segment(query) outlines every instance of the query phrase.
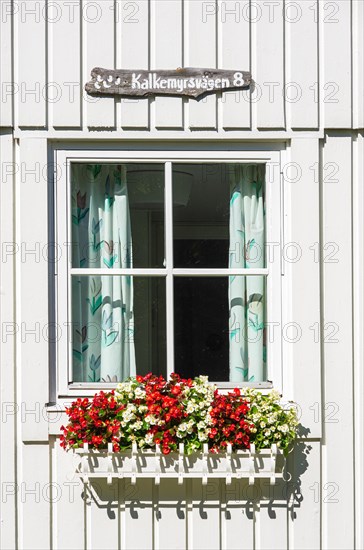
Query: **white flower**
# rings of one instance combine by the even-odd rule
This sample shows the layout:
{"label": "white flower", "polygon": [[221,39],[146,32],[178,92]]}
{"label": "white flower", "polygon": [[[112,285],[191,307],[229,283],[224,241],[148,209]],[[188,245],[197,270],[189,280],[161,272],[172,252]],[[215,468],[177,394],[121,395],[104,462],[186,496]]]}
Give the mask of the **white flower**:
{"label": "white flower", "polygon": [[265,428],[266,424],[265,422],[260,422],[260,426],[261,428]]}
{"label": "white flower", "polygon": [[141,421],[136,421],[133,425],[129,426],[134,430],[138,430],[142,428],[143,424]]}
{"label": "white flower", "polygon": [[188,414],[189,414],[193,413],[196,409],[196,406],[193,401],[189,401],[187,404],[187,408],[186,409]]}
{"label": "white flower", "polygon": [[155,425],[158,422],[155,416],[153,415],[147,415],[145,418],[145,422],[151,425]]}
{"label": "white flower", "polygon": [[272,401],[278,401],[280,399],[280,395],[278,391],[274,390],[273,389],[270,393],[270,397]]}
{"label": "white flower", "polygon": [[152,444],[153,446],[153,434],[149,433],[147,434],[146,434],[145,438],[145,442],[146,444],[151,446]]}
{"label": "white flower", "polygon": [[140,399],[144,398],[146,394],[145,389],[144,391],[141,387],[137,387],[135,390],[135,398]]}

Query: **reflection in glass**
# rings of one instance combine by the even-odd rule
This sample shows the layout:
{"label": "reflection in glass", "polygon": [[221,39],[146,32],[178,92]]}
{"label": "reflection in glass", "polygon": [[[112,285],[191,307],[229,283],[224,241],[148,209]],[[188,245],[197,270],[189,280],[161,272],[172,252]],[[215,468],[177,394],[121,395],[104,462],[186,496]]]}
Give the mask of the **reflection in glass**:
{"label": "reflection in glass", "polygon": [[151,371],[157,374],[166,374],[166,333],[165,278],[103,276],[72,276],[72,312],[73,316],[72,333],[73,382],[118,382],[136,374],[146,374]]}
{"label": "reflection in glass", "polygon": [[100,267],[104,268],[163,267],[164,261],[164,166],[147,164],[79,164],[72,164],[71,177],[72,211],[72,266],[84,268]]}
{"label": "reflection in glass", "polygon": [[190,187],[188,202],[184,205],[174,203],[173,215],[174,219],[174,266],[181,268],[224,268],[229,267],[260,268],[265,266],[265,225],[264,202],[264,165],[258,165],[218,163],[214,164],[189,164],[173,165],[172,182],[174,196],[177,192],[178,177],[176,171],[189,173],[193,178],[193,183]]}

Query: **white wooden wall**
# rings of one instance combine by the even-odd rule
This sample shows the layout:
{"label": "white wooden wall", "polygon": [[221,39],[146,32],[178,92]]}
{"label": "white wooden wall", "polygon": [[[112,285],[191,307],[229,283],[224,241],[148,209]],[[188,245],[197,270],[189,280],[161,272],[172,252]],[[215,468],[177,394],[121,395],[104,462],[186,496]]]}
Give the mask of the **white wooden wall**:
{"label": "white wooden wall", "polygon": [[[62,418],[55,412],[47,425],[44,404],[48,398],[48,344],[35,327],[47,325],[47,262],[33,250],[47,242],[47,175],[31,174],[12,177],[7,172],[14,153],[22,170],[46,163],[47,139],[27,138],[14,145],[11,134],[4,132],[1,136],[3,169],[1,211],[1,314],[2,342],[0,451],[2,540],[3,548],[185,548],[205,548],[334,549],[361,548],[363,483],[362,456],[363,435],[360,429],[363,410],[363,143],[363,133],[328,132],[324,141],[307,138],[290,140],[290,162],[296,162],[302,169],[302,178],[286,189],[286,210],[291,218],[287,239],[300,243],[303,253],[302,260],[286,271],[287,292],[291,292],[291,310],[284,312],[284,319],[299,322],[302,327],[302,339],[287,350],[284,362],[286,384],[291,384],[294,398],[302,408],[302,424],[310,430],[306,441],[299,442],[295,456],[290,458],[291,482],[277,486],[271,495],[268,485],[251,490],[241,481],[227,490],[210,483],[205,494],[197,481],[181,487],[163,482],[159,491],[144,481],[135,488],[121,482],[111,489],[104,485],[99,487],[99,493],[84,500],[83,489],[71,476],[74,466],[72,455],[61,450],[57,436]],[[321,319],[322,327],[321,346],[312,327]],[[317,242],[321,243],[323,261],[317,262]],[[312,169],[316,158],[318,170]]]}
{"label": "white wooden wall", "polygon": [[[203,134],[235,136],[244,131],[271,130],[277,131],[362,128],[364,118],[362,95],[364,63],[363,50],[363,2],[359,0],[321,0],[286,2],[282,0],[144,0],[18,0],[12,5],[11,0],[1,0],[1,125],[24,130],[43,129],[59,135],[66,129],[69,135],[78,131],[86,133],[104,130],[113,136],[133,131],[135,137],[147,131],[164,138],[172,134],[196,136]],[[200,102],[178,98],[161,98],[146,100],[135,100],[86,97],[83,88],[94,66],[134,68],[176,68],[180,66],[200,66],[251,70],[257,89],[250,98],[249,92],[232,92],[207,98]],[[13,76],[14,80],[14,96],[10,93]]]}
{"label": "white wooden wall", "polygon": [[[364,241],[363,33],[364,3],[360,0],[274,2],[188,0],[90,1],[0,0],[0,159],[1,163],[0,226],[1,411],[0,424],[0,544],[3,549],[125,548],[256,549],[364,549],[364,501],[363,427]],[[283,314],[283,322],[297,321],[302,327],[302,340],[285,348],[284,375],[293,397],[302,406],[302,424],[311,430],[290,459],[291,480],[271,490],[265,485],[250,489],[241,481],[228,488],[212,483],[203,490],[197,481],[181,487],[163,482],[158,490],[147,480],[134,487],[123,481],[111,489],[102,484],[89,496],[71,476],[74,459],[59,448],[57,435],[61,421],[55,413],[48,424],[43,405],[49,400],[49,345],[38,329],[48,323],[48,264],[41,252],[48,239],[48,166],[51,140],[101,140],[121,138],[162,139],[273,140],[286,143],[285,242],[299,242],[303,252],[300,263],[287,264],[283,290],[291,299]],[[209,97],[201,102],[176,98],[139,100],[87,99],[81,91],[93,65],[109,67],[142,68],[171,68],[191,66],[250,69],[258,86],[252,97],[242,92]],[[296,180],[289,170],[298,165],[301,175]],[[9,94],[14,77],[14,95]]]}

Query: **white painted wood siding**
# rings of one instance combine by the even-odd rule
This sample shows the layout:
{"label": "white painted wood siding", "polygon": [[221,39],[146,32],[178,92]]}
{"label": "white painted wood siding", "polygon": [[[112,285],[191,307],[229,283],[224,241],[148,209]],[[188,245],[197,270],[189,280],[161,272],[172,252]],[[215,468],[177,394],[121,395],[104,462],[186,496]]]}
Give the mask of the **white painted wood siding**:
{"label": "white painted wood siding", "polygon": [[[364,549],[364,438],[363,434],[364,394],[364,225],[364,101],[364,4],[362,0],[265,1],[243,0],[17,0],[0,0],[0,150],[1,172],[0,203],[0,317],[1,323],[0,368],[0,546],[5,549],[179,549],[360,550]],[[226,485],[212,482],[205,488],[192,479],[182,487],[163,481],[158,489],[148,480],[133,486],[122,480],[110,488],[101,483],[91,495],[72,476],[74,465],[72,454],[60,450],[58,437],[62,416],[53,412],[48,423],[44,407],[49,398],[50,359],[45,327],[48,323],[48,261],[44,248],[49,238],[49,138],[91,140],[114,138],[191,140],[186,146],[193,149],[193,140],[218,139],[259,140],[280,140],[287,145],[284,160],[284,241],[298,243],[303,253],[299,262],[285,262],[284,293],[292,298],[283,313],[282,323],[298,322],[303,336],[284,350],[284,389],[302,407],[302,424],[309,430],[289,459],[290,480],[272,489],[264,484],[249,488],[244,481]],[[251,98],[248,92],[218,94],[202,101],[174,98],[137,100],[87,97],[82,88],[96,65],[113,68],[172,68],[189,65],[251,70],[257,85]]]}
{"label": "white painted wood siding", "polygon": [[[289,171],[285,195],[285,211],[291,213],[286,221],[285,242],[298,242],[302,249],[302,260],[285,267],[286,291],[292,293],[291,308],[284,313],[283,321],[296,321],[302,326],[302,337],[284,357],[284,383],[291,397],[302,407],[302,423],[309,431],[306,437],[298,442],[294,455],[289,457],[290,480],[271,488],[263,483],[250,489],[244,481],[234,482],[231,487],[211,482],[205,489],[196,481],[186,483],[183,487],[164,481],[158,489],[150,481],[144,481],[134,487],[122,480],[111,488],[101,483],[90,496],[72,475],[74,464],[73,455],[60,449],[57,435],[63,418],[54,412],[48,424],[43,404],[48,400],[48,343],[41,330],[48,322],[47,286],[48,264],[41,252],[47,237],[47,177],[42,173],[47,159],[47,139],[28,138],[14,144],[8,131],[1,133],[2,172],[0,233],[2,245],[0,312],[2,321],[1,380],[0,470],[2,482],[0,542],[4,548],[36,549],[154,548],[291,549],[362,549],[363,476],[362,472],[363,438],[360,428],[364,394],[362,368],[363,346],[363,234],[356,230],[362,226],[364,207],[362,190],[363,172],[363,134],[330,131],[325,139],[292,139],[285,161],[301,168],[302,172],[297,181]],[[315,328],[320,320],[322,333]]]}
{"label": "white painted wood siding", "polygon": [[[82,130],[87,133],[103,129],[118,135],[132,130],[137,137],[139,131],[149,130],[151,135],[167,137],[173,132],[198,136],[202,131],[213,136],[228,134],[232,135],[252,130],[314,130],[325,128],[363,128],[363,4],[360,0],[336,1],[322,0],[287,2],[280,0],[261,2],[250,0],[174,0],[170,2],[163,0],[120,0],[72,1],[21,0],[12,6],[9,0],[2,0],[1,37],[1,126],[14,126],[21,129]],[[199,101],[177,98],[136,99],[88,98],[82,90],[94,66],[143,69],[164,68],[174,69],[180,66],[202,66],[251,70],[257,86],[251,98],[248,92],[217,94]],[[15,91],[13,106],[8,92],[13,78]]]}

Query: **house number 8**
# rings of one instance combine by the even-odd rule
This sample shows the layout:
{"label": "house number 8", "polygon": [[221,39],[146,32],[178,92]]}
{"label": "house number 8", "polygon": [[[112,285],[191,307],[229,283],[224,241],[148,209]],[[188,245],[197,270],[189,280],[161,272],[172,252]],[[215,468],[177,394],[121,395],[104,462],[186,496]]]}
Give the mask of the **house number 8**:
{"label": "house number 8", "polygon": [[235,72],[234,74],[234,78],[233,85],[238,87],[244,85],[244,81],[243,74],[240,72]]}

